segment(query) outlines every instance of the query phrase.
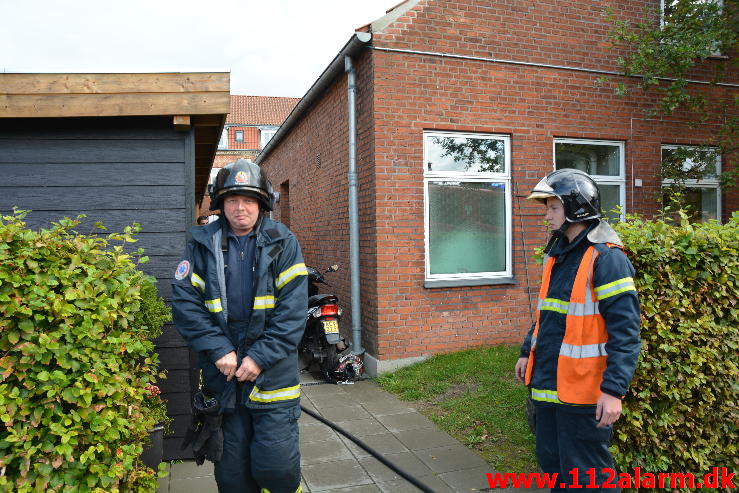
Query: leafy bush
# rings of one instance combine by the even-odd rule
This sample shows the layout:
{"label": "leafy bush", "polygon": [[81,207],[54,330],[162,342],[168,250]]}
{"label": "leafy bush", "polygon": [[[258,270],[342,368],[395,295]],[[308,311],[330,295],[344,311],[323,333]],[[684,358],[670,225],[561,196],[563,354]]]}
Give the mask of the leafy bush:
{"label": "leafy bush", "polygon": [[139,272],[135,258],[124,252],[123,244],[135,241],[136,228],[129,227],[122,233],[103,236],[77,234],[72,230],[80,221],[65,218],[46,230],[32,231],[25,226],[22,212],[0,219],[0,420],[5,424],[0,430],[0,491],[93,492],[156,491],[158,475],[137,459],[148,439],[147,430],[156,425],[156,412],[164,403],[148,389],[159,376],[158,361],[151,339],[161,332],[162,323],[170,318],[167,308],[156,294],[154,279]]}
{"label": "leafy bush", "polygon": [[735,212],[728,224],[722,225],[712,221],[701,224],[690,224],[686,213],[680,213],[678,224],[662,220],[646,221],[635,217],[616,226],[636,270],[636,283],[640,296],[642,311],[641,334],[643,345],[640,361],[624,407],[624,415],[615,428],[616,459],[624,472],[638,466],[649,472],[681,472],[708,473],[715,466],[725,466],[734,471],[739,461],[737,388],[739,336],[739,213]]}

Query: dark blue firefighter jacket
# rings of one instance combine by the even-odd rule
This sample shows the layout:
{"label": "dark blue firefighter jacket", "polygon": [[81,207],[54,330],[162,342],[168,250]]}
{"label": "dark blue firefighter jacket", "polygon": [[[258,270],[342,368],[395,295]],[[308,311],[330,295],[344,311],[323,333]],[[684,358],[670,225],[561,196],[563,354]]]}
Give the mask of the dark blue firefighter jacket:
{"label": "dark blue firefighter jacket", "polygon": [[[175,327],[193,350],[198,353],[205,391],[210,395],[219,398],[223,409],[232,409],[235,405],[237,380],[233,378],[229,383],[215,366],[215,361],[232,351],[237,351],[239,364],[247,354],[263,369],[255,382],[245,382],[242,391],[242,403],[248,407],[273,407],[297,404],[300,395],[297,358],[297,347],[304,331],[307,303],[307,273],[297,238],[283,225],[264,216],[256,227],[253,280],[253,303],[248,323],[229,323],[229,302],[232,298],[227,295],[223,253],[221,249],[221,220],[191,230],[192,236],[174,277],[172,305]],[[236,312],[244,313],[243,307],[235,307]]]}

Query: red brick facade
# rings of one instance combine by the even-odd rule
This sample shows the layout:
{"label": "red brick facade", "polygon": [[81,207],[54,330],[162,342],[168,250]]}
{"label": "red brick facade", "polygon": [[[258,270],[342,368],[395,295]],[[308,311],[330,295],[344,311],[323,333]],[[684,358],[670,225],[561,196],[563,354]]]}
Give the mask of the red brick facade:
{"label": "red brick facade", "polygon": [[[692,128],[685,117],[648,119],[644,113],[655,101],[638,89],[628,99],[614,95],[614,83],[598,84],[600,74],[554,66],[617,72],[616,52],[608,47],[608,30],[601,2],[555,0],[548,2],[491,2],[423,0],[379,32],[374,32],[370,47],[354,60],[357,71],[358,151],[363,344],[370,355],[381,361],[419,357],[481,345],[520,342],[531,323],[540,269],[532,259],[533,249],[546,241],[541,207],[523,200],[535,183],[553,168],[553,138],[615,140],[625,143],[626,211],[650,214],[656,210],[660,185],[659,169],[661,144],[704,144],[715,131],[714,123]],[[423,132],[428,130],[504,134],[510,136],[511,150],[513,284],[433,288],[425,287]],[[278,143],[261,164],[277,188],[289,181],[289,223],[301,242],[307,263],[323,268],[336,262],[343,267],[330,281],[348,309],[343,331],[349,328],[349,302],[347,78],[341,75]],[[635,19],[647,8],[657,8],[660,0],[622,1],[615,7],[619,15]],[[724,218],[739,208],[736,192],[723,197]],[[737,88],[704,88],[707,92],[726,97]],[[634,187],[634,179],[642,180],[642,187]]]}

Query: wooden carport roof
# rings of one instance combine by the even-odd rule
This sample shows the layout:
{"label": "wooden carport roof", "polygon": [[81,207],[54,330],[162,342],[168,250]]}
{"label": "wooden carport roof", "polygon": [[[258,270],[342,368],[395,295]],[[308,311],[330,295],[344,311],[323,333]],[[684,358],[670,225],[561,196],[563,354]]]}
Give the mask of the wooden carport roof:
{"label": "wooden carport roof", "polygon": [[195,188],[196,202],[202,198],[224,124],[230,109],[230,78],[228,72],[194,72],[190,73],[98,73],[78,74],[22,73],[0,73],[0,118],[116,117],[121,116],[171,116],[173,126],[178,130],[185,131],[194,128],[195,150]]}

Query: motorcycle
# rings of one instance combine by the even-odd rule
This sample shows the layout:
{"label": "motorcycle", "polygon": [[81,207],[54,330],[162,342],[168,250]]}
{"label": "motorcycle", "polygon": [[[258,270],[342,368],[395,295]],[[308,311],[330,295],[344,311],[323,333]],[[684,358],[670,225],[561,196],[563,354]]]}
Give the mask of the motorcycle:
{"label": "motorcycle", "polygon": [[321,375],[326,381],[332,383],[354,381],[363,371],[363,365],[358,356],[351,354],[346,343],[339,330],[339,322],[341,318],[342,311],[337,295],[331,294],[319,293],[319,284],[331,285],[325,280],[324,275],[338,270],[338,265],[332,265],[326,271],[322,273],[311,267],[307,266],[308,276],[308,292],[309,296],[305,331],[298,348],[300,353],[307,356],[308,362],[306,369],[310,367],[313,362],[318,363]]}

